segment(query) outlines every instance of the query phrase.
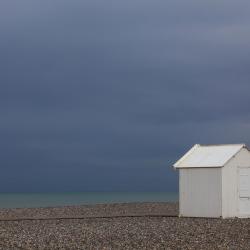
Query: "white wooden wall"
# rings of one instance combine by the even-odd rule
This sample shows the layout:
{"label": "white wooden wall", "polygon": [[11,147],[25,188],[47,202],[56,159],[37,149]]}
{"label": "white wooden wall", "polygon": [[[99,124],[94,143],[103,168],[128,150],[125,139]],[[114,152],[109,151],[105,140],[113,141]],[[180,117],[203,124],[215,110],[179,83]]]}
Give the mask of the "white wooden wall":
{"label": "white wooden wall", "polygon": [[247,149],[243,148],[242,148],[240,152],[227,163],[222,169],[222,214],[223,218],[234,217],[242,217],[239,213],[239,204],[238,183],[238,168],[241,167],[249,167],[250,165],[250,153]]}
{"label": "white wooden wall", "polygon": [[180,210],[180,216],[195,217],[218,217],[222,216],[222,180],[221,176],[222,168],[189,168],[185,169],[180,169],[179,176],[179,192],[180,198],[179,202]]}

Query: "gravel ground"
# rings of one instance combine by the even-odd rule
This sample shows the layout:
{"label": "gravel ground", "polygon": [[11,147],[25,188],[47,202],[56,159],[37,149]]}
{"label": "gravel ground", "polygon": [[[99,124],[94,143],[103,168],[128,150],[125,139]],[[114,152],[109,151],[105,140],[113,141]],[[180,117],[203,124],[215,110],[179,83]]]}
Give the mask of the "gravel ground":
{"label": "gravel ground", "polygon": [[210,219],[194,218],[162,217],[153,217],[147,216],[143,217],[97,218],[73,219],[52,219],[53,215],[59,217],[56,212],[67,217],[83,215],[90,216],[100,216],[126,214],[136,214],[140,215],[169,213],[173,216],[173,210],[177,211],[177,204],[161,203],[142,203],[140,204],[114,204],[108,205],[86,206],[38,209],[26,209],[4,210],[0,210],[1,219],[4,219],[4,214],[12,218],[37,217],[47,216],[48,220],[0,221],[0,249],[110,249],[250,249],[250,219]]}
{"label": "gravel ground", "polygon": [[178,203],[118,203],[116,204],[101,204],[93,205],[71,206],[60,207],[42,208],[28,208],[6,209],[0,209],[0,221],[1,219],[40,218],[47,218],[64,217],[68,218],[73,216],[74,217],[80,217],[103,216],[108,216],[131,215],[156,214],[171,215],[178,215]]}

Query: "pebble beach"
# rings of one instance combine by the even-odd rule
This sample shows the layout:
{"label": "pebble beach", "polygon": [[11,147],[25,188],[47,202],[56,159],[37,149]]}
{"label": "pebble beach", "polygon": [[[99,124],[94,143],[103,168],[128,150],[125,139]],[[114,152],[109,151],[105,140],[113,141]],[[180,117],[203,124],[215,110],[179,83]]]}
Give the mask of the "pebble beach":
{"label": "pebble beach", "polygon": [[178,218],[178,203],[125,203],[123,204],[107,204],[91,205],[73,206],[49,208],[36,208],[0,209],[0,248],[5,250],[10,249],[250,249],[250,219],[216,219],[194,218]]}

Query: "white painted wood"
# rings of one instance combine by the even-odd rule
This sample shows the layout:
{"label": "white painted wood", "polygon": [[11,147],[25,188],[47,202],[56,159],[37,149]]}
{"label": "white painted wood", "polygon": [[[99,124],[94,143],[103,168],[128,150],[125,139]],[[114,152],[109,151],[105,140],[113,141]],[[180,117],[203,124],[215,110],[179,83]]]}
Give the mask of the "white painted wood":
{"label": "white painted wood", "polygon": [[241,148],[245,147],[245,144],[239,144],[217,145],[202,145],[196,144],[182,157],[173,165],[176,168],[193,168],[198,167],[196,168],[206,167],[204,168],[211,167],[221,167],[225,165],[235,154],[241,150]]}
{"label": "white painted wood", "polygon": [[249,217],[250,215],[250,167],[239,167],[238,176],[238,195],[239,213],[239,217]]}
{"label": "white painted wood", "polygon": [[239,197],[239,186],[238,188],[239,182],[238,178],[239,172],[239,167],[246,167],[250,166],[250,153],[247,148],[242,148],[222,169],[222,217],[224,218],[237,217],[241,217],[239,209],[240,204]]}
{"label": "white painted wood", "polygon": [[239,197],[242,198],[250,198],[250,168],[241,168],[240,166],[239,171]]}
{"label": "white painted wood", "polygon": [[249,198],[240,198],[239,203],[239,217],[242,218],[246,218],[247,216],[247,219],[250,215],[250,202]]}
{"label": "white painted wood", "polygon": [[[193,217],[218,217],[229,218],[231,217],[250,218],[250,152],[244,144],[236,144],[236,146],[228,145],[228,149],[225,145],[211,146],[212,151],[208,150],[209,146],[201,146],[206,150],[197,151],[199,147],[196,145],[189,153],[182,157],[178,163],[179,175],[179,198],[180,216]],[[215,164],[222,164],[222,157],[225,164],[219,167]],[[192,163],[188,159],[191,155],[196,157],[192,159]],[[214,166],[210,165],[205,167],[205,162],[210,164],[214,163]],[[220,146],[223,150],[217,150]],[[198,162],[202,165],[198,168]],[[226,148],[230,151],[225,153]],[[190,165],[185,165],[186,163],[190,163]],[[212,159],[214,157],[218,159]]]}
{"label": "white painted wood", "polygon": [[180,169],[180,204],[179,202],[180,210],[180,216],[191,217],[219,217],[222,215],[221,208],[221,168],[191,168],[189,169]]}

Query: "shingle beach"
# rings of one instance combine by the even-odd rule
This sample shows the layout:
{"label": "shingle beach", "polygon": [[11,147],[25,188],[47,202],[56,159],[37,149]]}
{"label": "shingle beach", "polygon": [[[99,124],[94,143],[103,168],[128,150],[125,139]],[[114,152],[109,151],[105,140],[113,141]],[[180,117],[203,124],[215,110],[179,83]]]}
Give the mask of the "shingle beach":
{"label": "shingle beach", "polygon": [[126,204],[117,204],[89,205],[49,208],[11,209],[0,209],[0,248],[5,250],[10,249],[250,249],[250,219],[215,219],[193,218],[180,218],[177,216],[178,204],[174,203],[130,203]]}

